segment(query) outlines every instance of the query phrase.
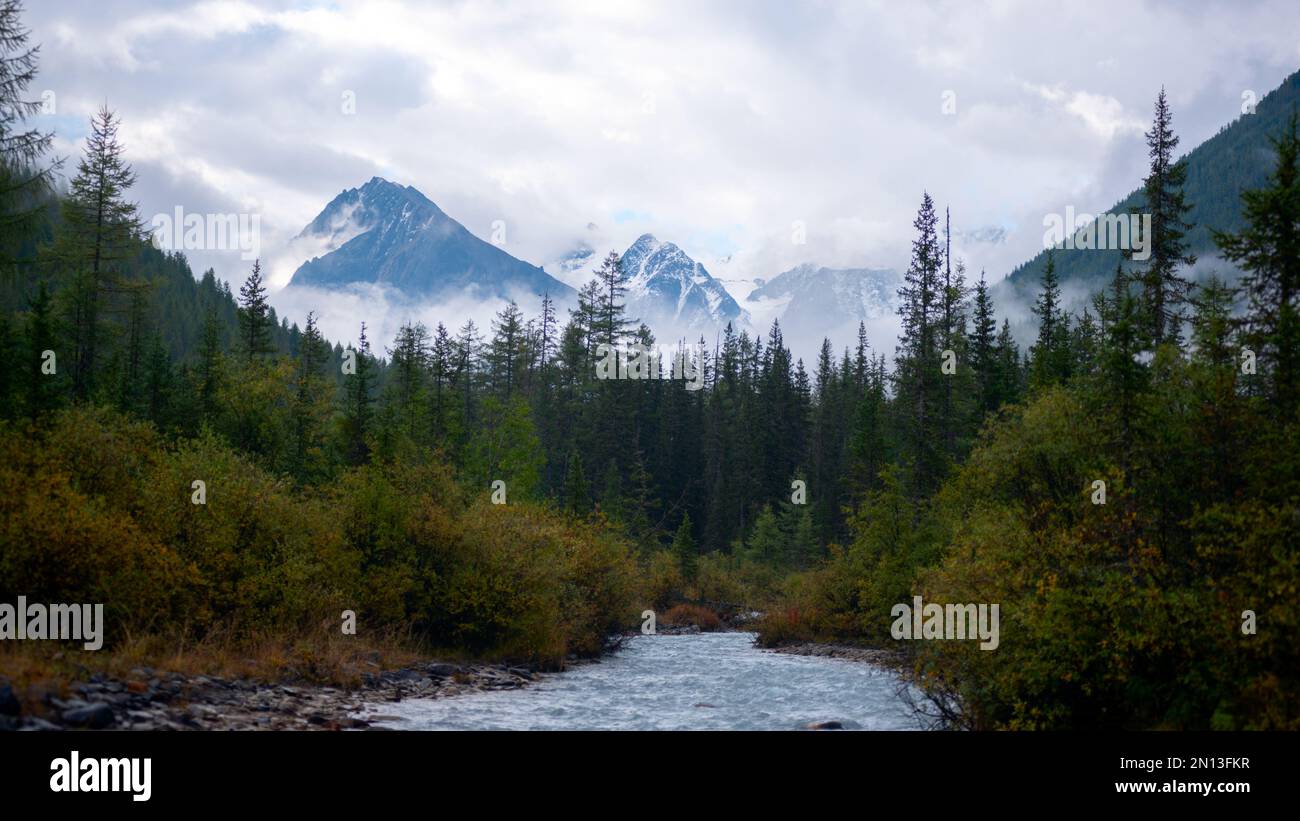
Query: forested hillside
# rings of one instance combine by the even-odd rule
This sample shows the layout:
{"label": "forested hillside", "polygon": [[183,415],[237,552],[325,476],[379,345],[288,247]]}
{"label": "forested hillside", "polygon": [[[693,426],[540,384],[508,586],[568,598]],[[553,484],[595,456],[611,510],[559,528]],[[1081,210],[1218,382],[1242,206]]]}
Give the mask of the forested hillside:
{"label": "forested hillside", "polygon": [[[1300,103],[1300,72],[1287,77],[1279,87],[1266,94],[1251,113],[1244,113],[1185,155],[1186,183],[1182,189],[1191,208],[1187,215],[1191,224],[1187,234],[1187,250],[1200,258],[1218,257],[1212,231],[1240,231],[1246,219],[1241,205],[1241,193],[1265,186],[1275,163],[1268,139],[1284,128],[1293,108]],[[1119,250],[1064,249],[1054,252],[1057,274],[1062,283],[1087,294],[1104,288],[1123,256]],[[1048,257],[1046,250],[1016,268],[996,287],[997,300],[1014,299],[1027,303],[1032,301]],[[1108,213],[1124,214],[1144,210],[1144,192],[1139,188],[1113,205]],[[1217,269],[1221,278],[1232,278],[1232,265],[1220,264],[1206,270],[1207,275]],[[1078,212],[1088,210],[1084,203],[1075,203]]]}

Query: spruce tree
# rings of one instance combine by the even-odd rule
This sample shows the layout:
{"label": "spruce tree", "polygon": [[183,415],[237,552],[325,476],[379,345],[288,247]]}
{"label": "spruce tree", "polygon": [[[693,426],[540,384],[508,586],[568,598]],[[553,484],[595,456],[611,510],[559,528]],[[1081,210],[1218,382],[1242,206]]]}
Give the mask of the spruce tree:
{"label": "spruce tree", "polygon": [[556,343],[556,322],[554,301],[550,298],[548,290],[542,296],[539,339],[539,363],[544,372],[550,362],[554,352]]}
{"label": "spruce tree", "polygon": [[145,355],[144,372],[144,411],[148,419],[160,429],[167,429],[173,424],[172,411],[175,390],[174,377],[170,358],[161,335],[156,330],[150,334]]}
{"label": "spruce tree", "polygon": [[997,394],[997,405],[1015,403],[1020,399],[1022,388],[1022,374],[1019,348],[1012,334],[1008,319],[1004,318],[995,348],[995,358],[998,365]]}
{"label": "spruce tree", "polygon": [[937,343],[942,319],[943,295],[940,273],[945,258],[936,233],[937,219],[932,198],[926,192],[914,223],[918,236],[913,240],[911,261],[899,291],[902,328],[897,354],[895,376],[900,424],[905,440],[904,458],[911,472],[911,488],[914,498],[926,497],[937,485],[943,470],[941,416],[938,405],[941,400],[941,365]]}
{"label": "spruce tree", "polygon": [[393,347],[388,350],[390,361],[390,374],[386,399],[396,423],[400,426],[401,433],[413,441],[421,441],[420,423],[424,404],[425,381],[430,355],[427,328],[421,323],[408,322],[400,327]]}
{"label": "spruce tree", "polygon": [[252,362],[259,357],[274,352],[271,335],[272,319],[266,290],[261,277],[260,260],[255,260],[253,268],[249,276],[240,288],[239,311],[238,315],[240,324],[242,348],[248,362]]}
{"label": "spruce tree", "polygon": [[1190,380],[1200,405],[1193,420],[1199,459],[1207,466],[1196,483],[1201,497],[1229,503],[1242,487],[1244,470],[1250,461],[1249,450],[1242,448],[1243,428],[1259,418],[1242,410],[1249,397],[1240,388],[1238,378],[1254,379],[1241,376],[1238,356],[1241,319],[1234,315],[1239,291],[1212,274],[1197,290],[1192,300],[1194,310],[1191,320]]}
{"label": "spruce tree", "polygon": [[1065,336],[1062,324],[1067,321],[1060,307],[1060,287],[1055,271],[1054,251],[1049,250],[1043,272],[1040,292],[1032,311],[1038,320],[1038,333],[1037,340],[1031,350],[1031,380],[1035,387],[1048,387],[1063,382],[1068,372],[1065,361],[1068,350],[1062,350]]}
{"label": "spruce tree", "polygon": [[434,331],[429,358],[429,374],[430,382],[428,424],[431,441],[436,445],[445,447],[449,439],[454,438],[452,428],[457,404],[453,394],[456,356],[456,344],[445,326],[440,322]]}
{"label": "spruce tree", "polygon": [[[864,321],[860,320],[858,330],[853,369],[856,392],[860,395],[866,389],[870,373],[871,361],[870,346]],[[802,359],[799,363],[802,367]]]}
{"label": "spruce tree", "polygon": [[512,300],[497,314],[492,324],[493,336],[488,348],[487,361],[493,391],[499,396],[509,401],[519,380],[521,368],[521,355],[524,339],[522,314]]}
{"label": "spruce tree", "polygon": [[689,513],[685,513],[679,526],[675,532],[670,551],[677,557],[683,577],[689,580],[694,580],[697,572],[699,553],[692,531],[692,523]]}
{"label": "spruce tree", "polygon": [[601,267],[596,274],[599,287],[599,295],[595,304],[592,330],[597,342],[615,346],[625,339],[637,321],[626,316],[626,307],[622,300],[626,290],[622,269],[621,257],[616,253],[611,251],[603,261]]}
{"label": "spruce tree", "polygon": [[621,473],[616,459],[610,459],[604,475],[600,497],[600,509],[610,521],[623,522],[625,515]]}
{"label": "spruce tree", "polygon": [[[784,562],[787,545],[786,535],[782,530],[778,517],[769,504],[763,506],[755,518],[753,527],[745,546],[745,555],[749,560],[762,565],[774,567]],[[678,550],[675,543],[674,550]]]}
{"label": "spruce tree", "polygon": [[55,174],[63,162],[59,160],[46,164],[44,159],[52,147],[54,133],[24,127],[26,121],[41,111],[43,103],[27,99],[26,92],[36,77],[40,46],[28,46],[30,31],[22,23],[23,4],[18,0],[3,0],[0,4],[0,263],[7,269],[24,255],[23,243],[43,220],[45,202],[52,193]]}
{"label": "spruce tree", "polygon": [[581,455],[577,450],[572,450],[568,458],[561,502],[563,507],[571,513],[581,515],[587,513],[590,509],[590,492],[586,478]]}
{"label": "spruce tree", "polygon": [[[1143,184],[1144,209],[1151,217],[1149,243],[1150,257],[1140,263],[1138,277],[1142,290],[1142,309],[1144,316],[1144,330],[1151,345],[1158,347],[1166,342],[1180,343],[1183,304],[1189,295],[1189,282],[1179,274],[1180,267],[1194,264],[1196,257],[1187,252],[1186,232],[1193,226],[1185,219],[1191,207],[1186,201],[1183,189],[1186,179],[1186,164],[1174,157],[1179,141],[1172,128],[1172,116],[1163,86],[1157,98],[1152,128],[1146,135],[1150,168]],[[1132,260],[1133,253],[1131,248],[1126,255]]]}
{"label": "spruce tree", "polygon": [[1067,357],[1067,371],[1073,376],[1087,376],[1094,372],[1098,353],[1099,333],[1095,319],[1086,306],[1075,324],[1070,330],[1066,353]]}
{"label": "spruce tree", "polygon": [[822,545],[817,538],[811,514],[806,507],[783,503],[782,508],[782,529],[787,539],[787,547],[784,558],[788,567],[798,570],[806,569],[814,564],[822,554]]}
{"label": "spruce tree", "polygon": [[304,329],[299,340],[293,405],[291,412],[292,438],[289,465],[290,472],[301,482],[309,481],[319,465],[324,445],[324,422],[330,407],[324,400],[333,383],[325,378],[323,371],[329,357],[329,352],[318,326],[315,312],[309,312]]}
{"label": "spruce tree", "polygon": [[201,421],[213,422],[217,412],[220,390],[224,381],[225,367],[224,346],[222,340],[222,327],[215,310],[210,310],[205,318],[198,351],[198,361],[195,371],[197,381],[196,392]]}
{"label": "spruce tree", "polygon": [[123,276],[122,265],[137,249],[141,227],[135,204],[126,200],[126,193],[135,182],[135,175],[123,157],[124,149],[118,139],[119,119],[105,105],[93,116],[84,154],[64,200],[62,230],[52,251],[57,261],[72,271],[68,311],[73,333],[72,392],[77,400],[89,399],[95,386],[95,372],[103,330],[101,325],[105,299],[144,285],[130,282]]}
{"label": "spruce tree", "polygon": [[970,337],[970,362],[976,377],[980,416],[996,410],[1000,399],[998,388],[998,365],[995,353],[997,326],[992,299],[983,270],[975,289],[972,331]]}
{"label": "spruce tree", "polygon": [[1216,276],[1212,275],[1198,288],[1192,303],[1195,308],[1192,318],[1192,360],[1216,369],[1235,371],[1236,357],[1234,347],[1234,335],[1239,323],[1233,315],[1238,289],[1230,286]]}
{"label": "spruce tree", "polygon": [[1108,297],[1098,303],[1101,316],[1102,349],[1098,364],[1101,389],[1092,394],[1104,402],[1109,430],[1114,431],[1113,444],[1121,464],[1128,468],[1136,429],[1142,428],[1144,415],[1140,397],[1146,390],[1150,380],[1149,369],[1139,358],[1145,344],[1145,318],[1139,301],[1122,266],[1117,264]]}
{"label": "spruce tree", "polygon": [[[30,302],[25,332],[26,349],[24,357],[25,393],[25,408],[28,418],[35,422],[40,422],[59,404],[61,378],[58,367],[55,321],[51,296],[43,279],[35,296]],[[46,361],[44,354],[48,350],[56,352],[54,373],[46,373],[43,367]]]}
{"label": "spruce tree", "polygon": [[149,304],[144,290],[135,290],[130,295],[124,339],[125,345],[118,358],[119,370],[117,377],[117,406],[125,412],[138,412],[142,410],[146,342]]}
{"label": "spruce tree", "polygon": [[1273,141],[1277,159],[1269,187],[1243,192],[1242,198],[1246,227],[1237,234],[1215,232],[1215,239],[1225,258],[1239,265],[1245,274],[1240,282],[1248,303],[1245,320],[1246,342],[1256,353],[1269,384],[1269,397],[1277,413],[1293,419],[1300,397],[1300,137],[1297,133],[1297,115],[1293,109],[1285,131]]}
{"label": "spruce tree", "polygon": [[626,518],[627,530],[645,553],[659,546],[659,539],[657,511],[661,504],[654,491],[653,478],[646,467],[644,455],[639,449],[634,454],[628,478],[628,491],[625,495]]}
{"label": "spruce tree", "polygon": [[458,410],[460,433],[462,440],[477,421],[477,406],[480,381],[480,368],[483,345],[483,339],[473,319],[467,319],[454,340],[454,360],[453,383],[461,401]]}
{"label": "spruce tree", "polygon": [[942,299],[942,327],[939,345],[945,357],[951,354],[952,372],[943,371],[940,427],[942,431],[946,458],[955,463],[960,457],[966,440],[972,432],[972,417],[974,409],[971,399],[976,385],[970,363],[966,316],[969,290],[966,284],[964,263],[960,260],[953,266],[946,250],[945,278]]}
{"label": "spruce tree", "polygon": [[362,322],[354,359],[355,367],[354,373],[345,376],[344,391],[345,396],[343,425],[345,454],[349,462],[354,465],[362,464],[368,459],[370,452],[370,439],[374,400],[372,394],[373,376],[369,342],[366,333],[366,324]]}

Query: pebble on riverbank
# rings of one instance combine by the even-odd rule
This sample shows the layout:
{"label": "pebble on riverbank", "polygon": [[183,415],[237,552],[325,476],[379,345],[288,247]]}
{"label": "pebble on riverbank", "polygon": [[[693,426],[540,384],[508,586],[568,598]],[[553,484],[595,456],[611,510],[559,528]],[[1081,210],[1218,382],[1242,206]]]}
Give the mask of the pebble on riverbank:
{"label": "pebble on riverbank", "polygon": [[[51,692],[29,692],[22,700],[9,683],[0,682],[0,730],[124,729],[133,730],[320,730],[367,729],[384,716],[372,715],[369,721],[355,716],[368,705],[412,698],[437,698],[478,691],[521,688],[540,678],[540,672],[517,665],[456,664],[432,662],[422,666],[365,675],[362,686],[352,690],[313,685],[266,684],[247,680],[164,672],[136,667],[126,679],[97,674],[68,688],[77,696],[64,699]],[[23,701],[36,707],[24,711]]]}
{"label": "pebble on riverbank", "polygon": [[769,648],[770,652],[795,655],[842,659],[852,661],[869,663],[884,666],[894,666],[899,663],[902,655],[899,651],[887,649],[854,647],[850,646],[807,642],[773,648]]}

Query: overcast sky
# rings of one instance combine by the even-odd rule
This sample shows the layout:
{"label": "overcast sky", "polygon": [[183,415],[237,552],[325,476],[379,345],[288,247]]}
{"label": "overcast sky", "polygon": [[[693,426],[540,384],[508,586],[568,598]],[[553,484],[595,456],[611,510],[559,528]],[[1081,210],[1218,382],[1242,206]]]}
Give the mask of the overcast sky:
{"label": "overcast sky", "polygon": [[[536,264],[550,263],[597,224],[599,241],[620,250],[643,231],[675,242],[721,276],[768,277],[799,263],[904,268],[922,190],[951,208],[960,254],[995,280],[1041,248],[1045,212],[1102,211],[1138,184],[1146,160],[1141,136],[1163,83],[1186,151],[1241,114],[1244,91],[1261,97],[1300,65],[1300,13],[1294,0],[1271,2],[856,2],[563,1],[467,2],[180,2],[29,0],[26,21],[43,50],[36,91],[54,91],[55,111],[43,117],[59,136],[59,153],[76,159],[90,112],[105,100],[123,118],[122,137],[140,180],[133,194],[143,212],[256,213],[261,217],[262,251],[282,285],[298,261],[283,246],[339,192],[377,175],[416,187],[481,238],[503,219],[507,251]],[[225,278],[242,281],[246,266],[234,255],[210,258]],[[807,243],[792,242],[793,222],[806,225]]]}

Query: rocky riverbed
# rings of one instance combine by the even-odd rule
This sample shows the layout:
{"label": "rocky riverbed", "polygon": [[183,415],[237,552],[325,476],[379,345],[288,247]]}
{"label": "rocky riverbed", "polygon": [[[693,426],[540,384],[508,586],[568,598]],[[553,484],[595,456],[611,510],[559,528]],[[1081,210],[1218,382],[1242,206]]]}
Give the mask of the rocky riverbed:
{"label": "rocky riverbed", "polygon": [[[99,674],[56,691],[35,686],[21,694],[0,678],[0,730],[114,729],[119,730],[338,730],[391,729],[407,723],[407,701],[521,689],[547,676],[531,668],[501,664],[456,664],[432,661],[401,669],[364,673],[359,687],[345,688],[298,682],[268,683],[239,678],[181,674],[140,667],[121,677]],[[885,669],[896,666],[900,657],[896,651],[839,645],[801,643],[758,652],[863,662]],[[706,638],[695,625],[659,626],[658,635]],[[819,729],[857,726],[853,723],[830,720],[796,725]],[[624,640],[641,640],[636,632]],[[748,660],[742,649],[733,651]]]}
{"label": "rocky riverbed", "polygon": [[831,658],[875,664],[884,667],[896,667],[903,655],[897,650],[856,647],[854,646],[805,642],[770,648],[770,652],[792,655],[825,658]]}
{"label": "rocky riverbed", "polygon": [[[135,668],[128,677],[118,678],[99,674],[69,686],[64,694],[34,688],[20,695],[8,684],[0,681],[0,730],[124,729],[133,730],[311,730],[384,729],[377,725],[388,719],[375,707],[412,698],[438,698],[474,692],[517,689],[536,681],[543,674],[521,666],[432,662],[425,665],[363,675],[362,686],[352,689],[305,684],[277,684],[157,671],[149,668]],[[367,709],[371,711],[361,718],[356,715]]]}

